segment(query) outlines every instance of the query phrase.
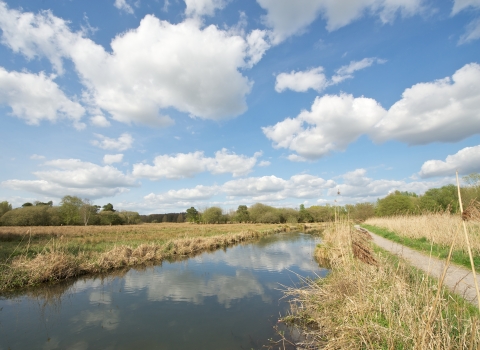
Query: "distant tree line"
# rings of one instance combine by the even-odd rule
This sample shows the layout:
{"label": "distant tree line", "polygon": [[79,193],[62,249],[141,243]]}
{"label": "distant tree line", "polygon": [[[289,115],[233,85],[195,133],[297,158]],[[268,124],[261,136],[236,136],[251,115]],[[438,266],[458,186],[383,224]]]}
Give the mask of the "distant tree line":
{"label": "distant tree line", "polygon": [[[316,205],[306,208],[302,203],[298,209],[288,208],[276,208],[265,204],[257,203],[249,207],[240,204],[237,209],[225,212],[219,207],[211,207],[201,211],[192,207],[181,213],[176,213],[141,215],[132,211],[116,211],[110,202],[102,207],[93,204],[90,200],[72,196],[64,196],[59,206],[53,206],[52,201],[45,203],[41,202],[25,203],[20,208],[12,209],[12,205],[6,201],[0,202],[0,225],[11,226],[86,225],[114,225],[148,223],[181,223],[185,222],[210,224],[219,223],[286,223],[290,224],[333,221],[337,217],[347,218],[357,221],[363,221],[373,216],[416,215],[428,212],[442,212],[459,213],[457,186],[453,185],[447,185],[442,187],[429,189],[422,196],[412,192],[396,191],[373,203],[368,202],[342,206],[322,205]],[[480,174],[473,174],[463,177],[465,185],[461,189],[463,206],[467,207],[471,200],[480,199]]]}
{"label": "distant tree line", "polygon": [[30,203],[24,203],[20,208],[12,209],[12,205],[5,201],[0,203],[0,225],[7,226],[49,226],[72,225],[110,225],[133,224],[141,223],[140,216],[137,212],[129,211],[116,211],[110,202],[102,207],[97,205],[93,205],[89,199],[84,199],[74,196],[66,196],[62,198],[59,206],[54,206],[51,201],[47,203],[38,202]]}

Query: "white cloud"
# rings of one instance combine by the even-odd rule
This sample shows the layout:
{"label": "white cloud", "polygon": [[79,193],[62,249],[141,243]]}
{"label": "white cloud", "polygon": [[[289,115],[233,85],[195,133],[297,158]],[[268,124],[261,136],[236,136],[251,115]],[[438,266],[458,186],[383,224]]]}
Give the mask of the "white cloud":
{"label": "white cloud", "polygon": [[41,160],[45,159],[45,156],[41,155],[34,154],[30,156],[30,159],[37,160]]}
{"label": "white cloud", "polygon": [[199,173],[207,171],[216,174],[232,173],[233,177],[246,175],[251,172],[257,162],[257,158],[261,156],[261,152],[255,153],[253,157],[249,157],[229,152],[226,148],[216,152],[214,158],[205,157],[204,153],[199,151],[191,153],[180,153],[173,156],[165,155],[157,156],[154,160],[154,166],[142,163],[134,164],[133,169],[133,175],[137,177],[145,177],[155,181],[163,178],[176,179],[192,177]]}
{"label": "white cloud", "polygon": [[371,135],[375,141],[382,142],[388,140],[395,139],[412,145],[436,142],[455,142],[480,132],[480,81],[480,65],[476,63],[470,63],[456,71],[453,76],[427,83],[419,83],[404,91],[401,99],[390,108],[387,115],[376,126]]}
{"label": "white cloud", "polygon": [[480,144],[479,146],[469,147],[462,149],[453,155],[448,155],[445,161],[439,160],[427,160],[422,166],[419,174],[422,178],[426,178],[440,176],[453,176],[457,170],[461,175],[466,175],[471,173],[480,172]]}
{"label": "white cloud", "polygon": [[466,33],[461,36],[459,40],[459,44],[464,44],[474,40],[476,40],[480,38],[480,18],[477,18],[469,23],[466,27]]}
{"label": "white cloud", "polygon": [[99,140],[92,140],[91,143],[95,146],[99,147],[103,149],[110,150],[124,151],[131,148],[134,140],[132,136],[127,133],[122,133],[118,139],[109,138],[100,134],[94,134]]}
{"label": "white cloud", "polygon": [[375,63],[383,64],[387,61],[380,59],[372,57],[374,58],[365,58],[359,61],[352,61],[347,65],[343,66],[336,70],[336,75],[332,76],[331,84],[337,84],[347,79],[353,78],[352,74],[356,71],[369,67]]}
{"label": "white cloud", "polygon": [[419,83],[404,91],[402,99],[398,101],[387,111],[374,100],[365,97],[355,98],[351,95],[344,94],[336,95],[327,95],[316,98],[310,111],[303,111],[295,118],[288,118],[274,125],[262,128],[265,136],[273,141],[274,148],[286,148],[297,153],[289,155],[288,159],[295,161],[315,160],[328,154],[333,151],[341,151],[363,134],[368,134],[375,142],[384,142],[388,140],[397,140],[411,145],[424,144],[435,142],[455,142],[480,132],[480,64],[470,63],[456,71],[453,76],[427,83]]}
{"label": "white cloud", "polygon": [[77,102],[72,101],[62,92],[57,84],[53,81],[53,77],[47,77],[43,72],[36,74],[21,72],[9,72],[0,66],[0,104],[8,105],[12,110],[12,114],[32,125],[38,125],[43,120],[47,120],[54,123],[60,119],[69,119],[73,121],[74,125],[77,129],[83,129],[85,125],[79,121],[85,113],[84,108]]}
{"label": "white cloud", "polygon": [[266,167],[271,165],[271,162],[269,161],[260,161],[258,164],[259,167]]}
{"label": "white cloud", "polygon": [[375,63],[385,63],[385,60],[374,58],[365,58],[359,61],[351,61],[350,64],[343,66],[336,70],[336,74],[330,79],[325,76],[323,67],[318,67],[305,71],[292,71],[289,73],[282,73],[276,76],[276,81],[275,90],[280,93],[287,89],[288,89],[298,92],[305,92],[311,89],[321,92],[322,91],[329,86],[337,84],[347,79],[353,78],[353,72],[369,67]]}
{"label": "white cloud", "polygon": [[454,0],[454,4],[452,10],[452,15],[455,15],[464,10],[468,8],[480,8],[480,0]]}
{"label": "white cloud", "polygon": [[280,93],[287,89],[289,89],[298,92],[305,92],[310,89],[317,90],[315,91],[320,92],[325,89],[328,85],[328,81],[323,71],[323,67],[318,67],[305,71],[299,71],[297,72],[293,71],[289,73],[282,73],[277,75],[276,79],[275,90]]}
{"label": "white cloud", "polygon": [[217,9],[223,9],[228,1],[224,0],[184,0],[186,5],[185,14],[191,17],[199,17],[207,15],[212,17]]}
{"label": "white cloud", "polygon": [[316,98],[310,111],[303,110],[295,119],[288,118],[274,125],[262,128],[265,135],[274,142],[274,148],[287,148],[297,153],[301,157],[290,160],[316,159],[326,155],[333,151],[344,151],[349,143],[353,142],[361,135],[367,132],[387,113],[375,100],[363,97],[355,98],[351,95],[342,94],[338,95],[327,95]]}
{"label": "white cloud", "polygon": [[90,120],[93,125],[100,127],[107,127],[111,126],[111,123],[102,115],[97,115],[92,117],[91,116]]}
{"label": "white cloud", "polygon": [[118,163],[122,162],[124,154],[106,154],[103,158],[103,162],[110,165],[111,164]]}
{"label": "white cloud", "polygon": [[203,27],[201,20],[189,19],[177,24],[162,21],[152,15],[145,16],[141,21],[139,27],[118,35],[111,42],[111,53],[85,36],[83,32],[72,32],[65,21],[47,11],[36,14],[10,10],[4,3],[0,3],[0,27],[2,31],[2,42],[16,52],[24,54],[27,58],[46,57],[60,74],[63,70],[63,59],[71,59],[82,82],[86,88],[84,103],[90,103],[89,109],[100,109],[108,112],[114,120],[129,124],[136,123],[166,127],[173,124],[173,120],[161,111],[172,107],[178,110],[203,119],[220,120],[237,116],[245,112],[247,108],[245,99],[253,84],[238,70],[250,67],[258,61],[269,46],[264,39],[264,31],[254,31],[245,38],[228,30],[222,30],[213,25]]}
{"label": "white cloud", "polygon": [[75,195],[83,197],[96,198],[115,195],[127,191],[129,187],[134,187],[138,186],[134,178],[129,175],[126,175],[117,169],[111,166],[99,166],[95,164],[87,162],[83,162],[77,159],[60,159],[46,162],[45,166],[53,168],[50,170],[33,172],[40,180],[8,180],[2,182],[2,186],[16,190],[22,190],[55,197],[59,198],[68,195]]}
{"label": "white cloud", "polygon": [[188,202],[198,200],[204,200],[209,199],[218,193],[218,186],[207,186],[199,185],[194,188],[190,189],[170,190],[166,193],[155,195],[157,194],[151,193],[143,198],[150,202],[161,203],[168,203],[181,201]]}
{"label": "white cloud", "polygon": [[[402,191],[414,192],[418,194],[422,194],[429,189],[443,186],[452,182],[454,178],[444,178],[434,182],[418,181],[407,182],[404,180],[393,180],[381,179],[375,180],[366,176],[366,169],[356,169],[341,176],[344,183],[331,188],[328,192],[328,195],[336,198],[339,203],[346,203],[372,201],[385,196],[397,190]],[[339,190],[340,195],[337,194]]]}
{"label": "white cloud", "polygon": [[122,10],[130,14],[133,14],[134,12],[132,7],[128,4],[126,0],[115,0],[114,5],[117,9]]}
{"label": "white cloud", "polygon": [[367,14],[377,15],[384,24],[393,21],[397,12],[400,12],[402,16],[411,16],[421,11],[422,0],[407,0],[403,1],[393,0],[361,0],[357,1],[345,0],[299,0],[295,1],[287,0],[257,0],[260,6],[266,10],[267,14],[264,19],[266,25],[273,29],[273,41],[276,45],[291,35],[300,34],[321,14],[327,21],[327,30],[332,31],[343,27]]}

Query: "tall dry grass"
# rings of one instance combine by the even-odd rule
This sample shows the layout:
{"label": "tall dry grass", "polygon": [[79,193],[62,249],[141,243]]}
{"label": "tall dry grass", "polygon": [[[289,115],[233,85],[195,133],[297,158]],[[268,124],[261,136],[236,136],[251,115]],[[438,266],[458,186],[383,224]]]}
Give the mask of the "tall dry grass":
{"label": "tall dry grass", "polygon": [[[396,233],[398,235],[413,239],[426,239],[430,242],[445,247],[450,246],[454,237],[456,237],[454,244],[456,249],[467,250],[467,244],[462,234],[457,234],[462,222],[460,215],[453,215],[449,213],[427,213],[423,215],[414,216],[402,215],[390,217],[377,217],[366,220],[364,224],[380,227]],[[480,255],[480,222],[467,220],[466,223],[472,250]]]}
{"label": "tall dry grass", "polygon": [[381,251],[375,252],[377,265],[367,264],[355,259],[351,242],[357,240],[356,233],[347,223],[334,225],[325,232],[323,243],[316,252],[321,259],[330,260],[332,271],[325,279],[314,281],[305,281],[305,287],[288,289],[286,293],[293,298],[291,302],[291,314],[284,319],[299,326],[307,340],[298,346],[306,348],[343,349],[477,349],[480,345],[480,327],[478,311],[472,306],[442,289],[436,308],[432,309],[437,293],[437,283],[398,258]]}

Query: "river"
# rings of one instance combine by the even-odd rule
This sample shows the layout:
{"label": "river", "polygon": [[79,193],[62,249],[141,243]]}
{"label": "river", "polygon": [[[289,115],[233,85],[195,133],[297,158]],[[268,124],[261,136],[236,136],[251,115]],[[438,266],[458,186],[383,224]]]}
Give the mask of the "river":
{"label": "river", "polygon": [[0,350],[35,349],[72,349],[76,350],[93,349],[261,349],[263,345],[268,345],[268,339],[277,337],[273,327],[277,324],[279,315],[287,313],[288,305],[283,296],[282,288],[300,284],[300,277],[323,277],[329,272],[319,267],[313,258],[314,245],[320,241],[318,237],[300,233],[283,233],[263,238],[256,242],[237,245],[228,249],[205,253],[183,261],[165,262],[159,265],[116,272],[107,276],[83,278],[27,291],[22,294],[0,297]]}

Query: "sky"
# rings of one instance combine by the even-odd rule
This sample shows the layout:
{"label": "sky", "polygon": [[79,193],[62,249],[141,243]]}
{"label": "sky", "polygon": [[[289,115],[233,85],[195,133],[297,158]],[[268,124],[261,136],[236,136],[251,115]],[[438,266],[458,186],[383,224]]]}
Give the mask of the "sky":
{"label": "sky", "polygon": [[142,214],[181,212],[193,206],[200,210],[217,205],[226,211],[259,202],[277,207],[286,207],[373,202],[396,190],[423,194],[427,189],[455,183],[455,170],[461,176],[480,171],[480,0],[102,0],[0,0],[0,201],[8,200],[15,208],[27,202],[52,200],[56,206],[65,194],[89,199],[100,206],[111,202],[117,210],[134,210]]}

